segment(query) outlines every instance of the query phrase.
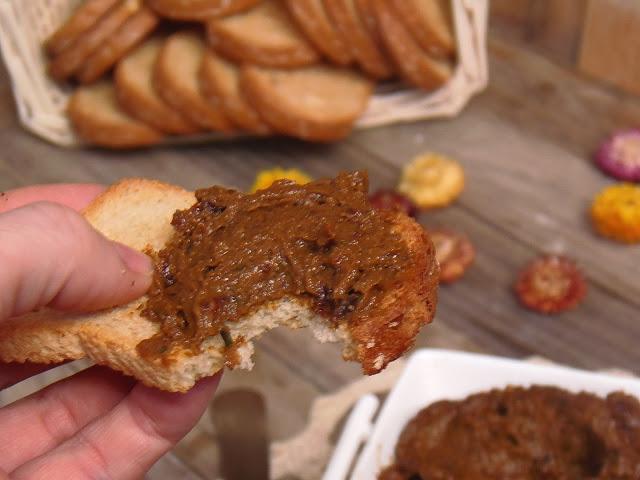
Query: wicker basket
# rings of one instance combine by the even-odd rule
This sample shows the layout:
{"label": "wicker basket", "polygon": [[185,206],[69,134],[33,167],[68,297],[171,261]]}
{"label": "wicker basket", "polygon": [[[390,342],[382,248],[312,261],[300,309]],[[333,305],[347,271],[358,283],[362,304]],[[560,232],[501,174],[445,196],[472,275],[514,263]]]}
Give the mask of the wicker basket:
{"label": "wicker basket", "polygon": [[[51,81],[45,71],[46,60],[41,45],[75,8],[80,0],[0,0],[0,47],[11,77],[13,90],[21,122],[24,127],[38,136],[52,143],[63,146],[78,146],[82,143],[75,135],[65,114],[65,110],[70,90]],[[488,7],[488,0],[452,0],[459,57],[458,67],[451,81],[438,91],[427,93],[397,85],[384,85],[379,88],[371,102],[369,108],[359,121],[356,127],[364,128],[428,118],[454,116],[461,110],[472,96],[486,86],[488,78],[486,47],[486,34]]]}

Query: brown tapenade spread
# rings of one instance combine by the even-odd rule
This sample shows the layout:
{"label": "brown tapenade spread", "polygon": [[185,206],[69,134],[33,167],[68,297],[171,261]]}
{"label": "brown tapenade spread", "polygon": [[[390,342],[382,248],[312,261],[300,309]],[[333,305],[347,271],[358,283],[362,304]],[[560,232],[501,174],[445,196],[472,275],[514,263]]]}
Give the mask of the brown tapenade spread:
{"label": "brown tapenade spread", "polygon": [[640,480],[640,402],[635,398],[619,392],[610,394],[606,399],[585,393],[575,394],[556,388],[536,386],[527,389],[516,387],[473,395],[462,401],[441,401],[426,408],[410,421],[403,431],[396,447],[396,463],[380,474],[379,480],[437,480],[445,479],[468,480],[504,479],[523,480],[582,480],[589,479]]}
{"label": "brown tapenade spread", "polygon": [[174,346],[189,346],[196,352],[204,338],[226,333],[224,327],[267,303],[291,296],[301,299],[336,326],[343,322],[355,323],[373,313],[385,292],[401,281],[410,258],[407,248],[393,229],[394,213],[374,210],[367,201],[368,181],[366,173],[342,173],[336,179],[315,181],[302,186],[289,181],[278,181],[268,188],[252,194],[216,187],[196,191],[197,203],[187,210],[176,212],[173,218],[174,235],[165,248],[157,253],[155,277],[142,315],[162,325],[159,334],[138,344],[139,353],[148,358],[161,357]]}

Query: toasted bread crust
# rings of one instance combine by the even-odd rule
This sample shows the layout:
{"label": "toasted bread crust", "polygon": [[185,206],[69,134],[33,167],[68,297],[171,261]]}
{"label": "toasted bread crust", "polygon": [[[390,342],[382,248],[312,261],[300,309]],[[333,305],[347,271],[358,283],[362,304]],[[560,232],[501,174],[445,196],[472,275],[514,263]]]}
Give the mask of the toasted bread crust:
{"label": "toasted bread crust", "polygon": [[51,56],[57,55],[74,43],[78,37],[95,25],[102,16],[121,0],[88,0],[77,9],[76,9],[69,19],[49,38],[45,45],[46,52]]}
{"label": "toasted bread crust", "polygon": [[[366,108],[374,86],[367,79],[350,70],[343,70],[327,66],[309,67],[305,69],[290,71],[273,70],[254,66],[246,66],[242,69],[241,83],[249,101],[267,123],[276,131],[304,139],[318,141],[330,141],[346,137],[351,131],[356,120]],[[333,104],[337,109],[330,112],[317,112],[317,105],[307,105],[301,97],[305,92],[298,92],[301,96],[292,94],[287,85],[301,84],[294,79],[302,75],[306,76],[309,83],[306,88],[313,97],[325,104]],[[336,85],[333,93],[324,95],[314,87],[315,76],[322,82],[330,82]],[[348,102],[352,108],[339,110]]]}
{"label": "toasted bread crust", "polygon": [[96,145],[115,149],[126,148],[135,148],[157,144],[163,139],[163,135],[146,124],[134,119],[121,111],[117,103],[114,86],[110,83],[106,81],[94,85],[77,89],[71,97],[68,108],[69,116],[78,135],[87,142]]}
{"label": "toasted bread crust", "polygon": [[159,14],[165,17],[177,20],[190,21],[205,21],[212,18],[222,17],[242,12],[250,9],[260,3],[263,0],[147,0],[147,4]]}
{"label": "toasted bread crust", "polygon": [[114,78],[117,98],[120,105],[124,110],[134,117],[162,132],[180,135],[198,133],[199,129],[178,112],[163,101],[153,86],[153,69],[164,41],[163,37],[156,37],[146,42],[120,62],[115,72]]}
{"label": "toasted bread crust", "polygon": [[229,119],[238,127],[252,133],[260,135],[268,134],[271,130],[247,101],[240,90],[239,70],[237,66],[220,57],[212,51],[208,51],[205,55],[200,74],[203,93],[207,100],[214,105],[214,108],[221,108]]}
{"label": "toasted bread crust", "polygon": [[429,0],[428,6],[432,10],[426,11],[421,11],[420,0],[391,0],[401,19],[421,47],[432,55],[441,58],[452,57],[455,53],[456,49],[449,0]]}
{"label": "toasted bread crust", "polygon": [[423,229],[406,215],[398,213],[394,230],[407,244],[412,261],[407,280],[387,296],[382,313],[377,317],[369,319],[351,328],[352,345],[356,345],[353,356],[346,359],[356,360],[362,364],[363,372],[370,375],[377,373],[412,347],[421,328],[433,320],[436,307],[439,269],[435,256],[435,248]]}
{"label": "toasted bread crust", "polygon": [[293,68],[317,63],[320,59],[319,55],[306,38],[296,27],[285,8],[276,0],[268,0],[246,13],[209,21],[207,27],[209,44],[220,54],[238,63],[246,63],[281,68]]}
{"label": "toasted bread crust", "polygon": [[363,16],[364,12],[360,12],[354,0],[323,0],[327,12],[338,30],[342,32],[343,37],[349,39],[348,43],[355,58],[362,69],[369,75],[378,79],[385,79],[391,77],[394,72],[392,63],[387,58],[381,44],[372,33]]}
{"label": "toasted bread crust", "polygon": [[220,108],[209,103],[204,97],[201,89],[199,72],[205,55],[206,47],[200,36],[194,32],[184,31],[172,35],[166,41],[159,55],[154,71],[154,84],[161,97],[170,105],[181,113],[194,124],[208,130],[227,132],[233,131],[233,127]]}
{"label": "toasted bread crust", "polygon": [[453,74],[453,66],[450,61],[436,58],[431,56],[425,51],[420,46],[410,33],[406,29],[393,5],[386,0],[373,0],[379,26],[381,30],[383,39],[391,56],[394,60],[397,68],[407,82],[417,87],[427,90],[433,90],[445,84]]}
{"label": "toasted bread crust", "polygon": [[[147,385],[170,391],[188,391],[199,378],[211,375],[224,367],[224,345],[219,336],[206,340],[198,354],[178,347],[171,351],[167,361],[148,361],[139,356],[136,347],[139,342],[158,333],[159,325],[141,316],[139,307],[146,301],[144,297],[127,305],[88,315],[69,315],[46,310],[0,323],[0,360],[7,361],[48,363],[85,357],[135,377]],[[309,326],[320,341],[345,341],[344,358],[361,361],[365,373],[377,373],[390,361],[401,355],[411,345],[419,328],[433,319],[438,271],[432,245],[420,227],[408,218],[398,214],[395,228],[401,240],[405,242],[413,259],[408,280],[391,292],[383,303],[386,307],[379,317],[369,319],[353,329],[351,338],[344,328],[332,329],[303,303],[289,297],[265,306],[230,326],[233,339],[243,337],[248,341],[241,349],[242,368],[251,367],[252,338],[281,324],[296,328]],[[109,239],[121,242],[139,250],[160,250],[172,236],[171,218],[176,210],[188,208],[195,200],[194,195],[178,187],[144,179],[126,179],[106,190],[84,212],[85,218]],[[380,349],[382,340],[388,345]]]}
{"label": "toasted bread crust", "polygon": [[298,25],[315,47],[334,63],[344,66],[350,64],[353,59],[350,48],[348,46],[348,40],[343,36],[342,32],[335,27],[330,20],[321,0],[286,0],[286,4],[292,16]]}
{"label": "toasted bread crust", "polygon": [[93,83],[109,70],[121,59],[129,52],[144,40],[149,34],[155,30],[160,20],[158,16],[148,8],[143,7],[123,23],[119,29],[100,47],[86,60],[76,76],[79,82],[83,84]]}
{"label": "toasted bread crust", "polygon": [[48,71],[51,77],[58,81],[62,81],[67,79],[74,75],[81,67],[84,61],[122,26],[140,7],[138,3],[127,0],[125,0],[111,10],[94,25],[81,35],[77,39],[72,45],[52,60],[48,67]]}

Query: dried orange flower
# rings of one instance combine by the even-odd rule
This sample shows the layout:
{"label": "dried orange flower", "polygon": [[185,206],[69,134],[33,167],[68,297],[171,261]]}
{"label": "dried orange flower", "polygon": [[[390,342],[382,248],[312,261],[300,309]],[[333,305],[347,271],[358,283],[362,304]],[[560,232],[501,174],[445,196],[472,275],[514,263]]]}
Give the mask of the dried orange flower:
{"label": "dried orange flower", "polygon": [[464,188],[464,171],[457,161],[435,153],[427,153],[414,158],[409,164],[404,167],[398,190],[409,197],[416,204],[422,208],[429,208],[442,207],[448,205],[458,197]]}
{"label": "dried orange flower", "polygon": [[591,215],[595,229],[603,236],[625,243],[635,243],[640,242],[640,187],[632,184],[624,183],[607,187],[596,196],[591,206]]}
{"label": "dried orange flower", "polygon": [[264,170],[259,172],[251,189],[252,194],[258,190],[265,189],[272,185],[275,181],[285,179],[291,180],[301,185],[308,183],[312,180],[310,176],[297,169],[292,169],[274,168],[269,170]]}

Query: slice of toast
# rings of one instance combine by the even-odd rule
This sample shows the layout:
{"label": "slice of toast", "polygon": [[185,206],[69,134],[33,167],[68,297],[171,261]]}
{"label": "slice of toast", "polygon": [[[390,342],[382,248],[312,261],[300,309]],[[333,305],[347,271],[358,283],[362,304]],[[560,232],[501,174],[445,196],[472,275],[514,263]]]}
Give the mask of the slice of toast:
{"label": "slice of toast", "polygon": [[158,36],[148,40],[132,52],[117,65],[114,77],[117,98],[120,105],[127,113],[164,133],[182,135],[196,133],[201,130],[189,121],[181,114],[170,106],[158,95],[153,84],[153,70],[165,39]]}
{"label": "slice of toast", "polygon": [[293,22],[280,0],[266,0],[258,6],[244,13],[220,19],[215,19],[208,22],[208,36],[210,45],[220,54],[238,63],[248,63],[271,67],[286,68],[293,68],[317,63],[321,57]]}
{"label": "slice of toast", "polygon": [[212,18],[216,18],[230,15],[242,12],[250,9],[263,0],[147,0],[147,5],[154,9],[161,16],[176,20],[187,21],[205,21]]}
{"label": "slice of toast", "polygon": [[413,35],[420,46],[434,56],[443,58],[452,57],[455,53],[456,49],[450,0],[391,0],[401,19]]}
{"label": "slice of toast", "polygon": [[221,108],[229,119],[238,127],[249,132],[261,135],[269,133],[270,129],[245,98],[240,88],[240,74],[237,66],[209,50],[205,55],[200,74],[203,93],[209,102],[213,104],[215,108]]}
{"label": "slice of toast", "polygon": [[[224,341],[218,336],[205,340],[199,354],[187,349],[173,349],[169,359],[147,360],[139,356],[136,345],[159,331],[159,324],[142,317],[140,311],[145,301],[144,297],[127,305],[89,315],[71,315],[45,310],[3,322],[0,326],[0,359],[5,362],[25,362],[48,363],[87,357],[94,361],[133,376],[147,385],[170,391],[188,391],[199,378],[212,375],[224,367]],[[408,217],[398,213],[393,229],[405,243],[413,261],[406,282],[385,297],[386,313],[362,323],[352,330],[331,328],[326,320],[295,299],[286,298],[264,307],[229,326],[232,339],[243,337],[246,341],[238,351],[241,368],[251,368],[253,347],[251,340],[268,330],[282,324],[295,328],[309,326],[320,341],[345,341],[344,359],[359,360],[366,374],[376,373],[412,346],[415,336],[422,326],[433,318],[437,293],[438,269],[433,246],[420,226]],[[139,250],[160,250],[174,233],[170,223],[174,211],[190,207],[195,201],[193,194],[176,187],[149,180],[131,179],[112,186],[93,202],[84,213],[87,220],[107,237]]]}
{"label": "slice of toast", "polygon": [[79,36],[83,34],[96,24],[102,16],[118,3],[121,0],[88,0],[76,9],[68,20],[49,38],[45,44],[45,51],[51,56],[57,55],[74,43]]}
{"label": "slice of toast", "polygon": [[391,77],[394,72],[393,65],[387,57],[382,44],[374,33],[373,27],[367,23],[367,17],[359,10],[356,0],[324,0],[324,5],[330,17],[338,30],[342,32],[343,37],[349,39],[348,43],[352,53],[363,71],[377,79],[385,79]]}
{"label": "slice of toast", "polygon": [[298,25],[315,47],[334,63],[344,66],[350,64],[353,59],[348,43],[348,38],[344,37],[342,32],[335,27],[329,17],[321,0],[286,0],[286,4],[291,15]]}
{"label": "slice of toast", "polygon": [[68,113],[75,130],[81,138],[89,143],[110,148],[131,148],[156,144],[164,137],[160,132],[128,115],[121,110],[116,99],[115,89],[112,83],[107,80],[93,85],[78,88],[71,97],[68,108]]}
{"label": "slice of toast", "polygon": [[81,84],[93,83],[101,77],[129,52],[143,41],[158,26],[160,19],[153,11],[146,7],[143,7],[122,24],[118,30],[84,62],[75,76]]}
{"label": "slice of toast", "polygon": [[382,36],[389,52],[395,63],[398,70],[406,81],[412,85],[427,90],[433,90],[445,84],[453,75],[453,65],[450,60],[433,57],[427,51],[423,50],[402,22],[394,6],[387,0],[371,0],[374,2],[375,10]]}
{"label": "slice of toast", "polygon": [[245,66],[242,71],[241,83],[249,101],[267,123],[276,131],[307,140],[322,141],[330,141],[343,138],[350,133],[355,122],[367,107],[373,88],[373,83],[366,77],[352,70],[324,65],[318,65],[295,70],[270,69],[256,66]]}
{"label": "slice of toast", "polygon": [[81,67],[84,61],[103,44],[132,16],[141,8],[140,4],[140,0],[121,0],[119,4],[113,8],[105,15],[92,27],[78,37],[76,41],[50,62],[48,69],[50,76],[58,81],[66,80],[73,76]]}
{"label": "slice of toast", "polygon": [[200,71],[207,47],[200,34],[190,31],[182,31],[174,34],[167,38],[158,57],[154,70],[154,84],[157,91],[164,100],[193,123],[207,130],[230,132],[234,129],[221,108],[210,104],[205,98],[202,91],[200,81]]}

